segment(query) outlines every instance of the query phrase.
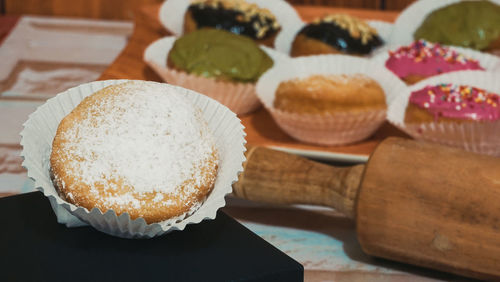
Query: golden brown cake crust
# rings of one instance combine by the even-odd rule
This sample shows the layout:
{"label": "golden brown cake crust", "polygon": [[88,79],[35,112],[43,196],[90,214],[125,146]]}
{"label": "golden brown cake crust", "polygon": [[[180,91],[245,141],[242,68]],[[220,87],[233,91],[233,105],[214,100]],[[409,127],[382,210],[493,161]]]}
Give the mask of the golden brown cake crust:
{"label": "golden brown cake crust", "polygon": [[327,54],[340,54],[341,52],[337,49],[328,44],[316,39],[308,37],[302,34],[298,34],[295,38],[292,44],[290,56],[294,57],[314,55]]}
{"label": "golden brown cake crust", "polygon": [[469,122],[478,122],[476,121],[469,120],[463,119],[458,119],[446,117],[438,117],[436,120],[433,115],[428,112],[428,111],[410,103],[409,103],[406,109],[404,122],[410,124],[422,123],[426,123],[439,122],[437,123],[446,122],[464,123]]}
{"label": "golden brown cake crust", "polygon": [[417,83],[422,80],[426,79],[428,77],[421,75],[412,74],[403,78],[403,81],[408,85],[412,85]]}
{"label": "golden brown cake crust", "polygon": [[276,91],[274,103],[275,108],[286,112],[318,114],[346,112],[358,113],[365,111],[386,109],[385,95],[383,90],[377,82],[367,76],[359,74],[347,75],[315,75],[302,79],[297,79],[281,82]]}
{"label": "golden brown cake crust", "polygon": [[[103,165],[99,161],[100,157],[94,151],[88,151],[89,155],[76,153],[86,148],[81,149],[82,143],[74,141],[87,136],[74,136],[74,129],[87,120],[96,128],[102,126],[98,121],[110,112],[102,111],[101,105],[116,101],[127,86],[127,83],[107,87],[87,97],[69,114],[60,123],[54,139],[50,158],[51,172],[55,186],[62,198],[71,203],[88,209],[99,208],[103,213],[110,209],[114,210],[118,216],[127,212],[133,220],[142,216],[148,224],[178,217],[182,217],[193,212],[203,202],[214,186],[218,167],[218,157],[214,146],[210,150],[209,157],[197,167],[200,171],[197,178],[186,178],[181,185],[175,188],[175,194],[170,190],[139,191],[127,184],[127,175],[120,175],[120,166],[113,177],[105,177],[93,179],[85,179],[78,167],[84,162],[93,162],[92,165]],[[156,148],[148,148],[152,151]],[[130,162],[127,166],[133,166]]]}

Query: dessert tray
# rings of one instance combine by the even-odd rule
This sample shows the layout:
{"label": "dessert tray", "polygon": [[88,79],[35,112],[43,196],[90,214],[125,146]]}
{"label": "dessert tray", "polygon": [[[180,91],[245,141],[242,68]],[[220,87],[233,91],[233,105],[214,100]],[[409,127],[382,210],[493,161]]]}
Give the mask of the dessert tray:
{"label": "dessert tray", "polygon": [[[372,137],[357,143],[341,146],[321,146],[306,144],[295,140],[282,131],[274,121],[271,116],[263,107],[254,112],[240,117],[245,129],[248,146],[265,146],[315,159],[326,161],[337,161],[353,163],[365,162],[378,143],[389,136],[407,137],[407,135],[395,127],[386,122]],[[101,75],[100,79],[126,78],[159,81],[163,81],[147,64],[143,59],[144,52],[151,43],[170,34],[163,26],[158,17],[162,5],[150,5],[140,9],[135,18],[135,30],[126,47],[111,66]],[[297,12],[305,22],[323,14],[341,12],[372,20],[385,21],[381,25],[385,33],[393,27],[389,22],[395,20],[397,12],[380,12],[343,9],[307,6],[309,7],[296,7]]]}

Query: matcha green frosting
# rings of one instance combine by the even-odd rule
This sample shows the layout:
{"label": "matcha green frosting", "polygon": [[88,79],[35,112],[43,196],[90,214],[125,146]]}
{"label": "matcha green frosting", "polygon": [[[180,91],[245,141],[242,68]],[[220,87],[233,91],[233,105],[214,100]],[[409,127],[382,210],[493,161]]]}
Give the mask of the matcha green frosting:
{"label": "matcha green frosting", "polygon": [[202,29],[189,33],[176,40],[169,54],[169,59],[174,66],[189,73],[201,76],[230,80],[240,82],[255,82],[267,70],[272,67],[273,63],[272,59],[251,39],[222,30],[210,29]]}
{"label": "matcha green frosting", "polygon": [[481,50],[487,49],[489,45],[500,37],[500,6],[488,1],[464,1],[437,9],[426,17],[422,25],[418,28],[414,34],[414,39],[423,39],[448,45],[454,45]]}

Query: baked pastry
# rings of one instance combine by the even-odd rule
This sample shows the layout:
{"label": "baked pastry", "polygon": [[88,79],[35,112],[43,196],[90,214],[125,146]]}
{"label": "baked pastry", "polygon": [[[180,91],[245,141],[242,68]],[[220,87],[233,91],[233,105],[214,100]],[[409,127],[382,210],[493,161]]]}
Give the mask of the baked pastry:
{"label": "baked pastry", "polygon": [[254,41],[246,37],[237,35],[223,30],[209,29],[200,29],[185,35],[176,40],[167,57],[167,66],[187,73],[219,80],[235,82],[251,83],[256,82],[261,75],[274,64],[272,60]]}
{"label": "baked pastry", "polygon": [[184,22],[184,33],[188,33],[201,28],[211,28],[220,29],[232,32],[236,34],[246,36],[254,40],[259,43],[273,48],[275,39],[281,28],[275,17],[269,10],[260,8],[255,4],[248,3],[243,0],[195,0],[190,4],[185,15]]}
{"label": "baked pastry", "polygon": [[322,115],[342,112],[347,113],[357,113],[374,110],[386,110],[386,106],[385,95],[383,90],[377,82],[365,75],[362,74],[342,75],[314,75],[309,77],[281,82],[277,88],[273,104],[274,108],[287,112],[302,114],[317,114]]}
{"label": "baked pastry", "polygon": [[429,86],[417,91],[411,93],[408,106],[405,113],[405,123],[420,123],[443,122],[485,122],[498,121],[500,118],[500,100],[498,94],[491,93],[485,90],[474,87],[450,84],[438,84],[440,85]]}
{"label": "baked pastry", "polygon": [[389,58],[385,64],[387,68],[408,84],[413,84],[428,77],[444,73],[462,70],[484,70],[480,65],[478,61],[469,58],[455,51],[445,47],[422,40],[418,40],[407,46],[403,46],[396,50],[389,52]]}
{"label": "baked pastry", "polygon": [[461,1],[438,9],[429,14],[414,34],[414,39],[422,39],[447,45],[454,45],[489,52],[495,52],[500,50],[500,6],[490,1]]}
{"label": "baked pastry", "polygon": [[353,55],[365,55],[369,54],[376,48],[382,45],[383,41],[379,36],[376,30],[370,26],[364,21],[355,17],[343,14],[333,14],[322,18],[318,18],[311,23],[303,27],[297,34],[292,44],[291,51],[291,56],[295,57],[300,56],[323,54],[334,54],[341,53]]}
{"label": "baked pastry", "polygon": [[97,207],[103,213],[112,209],[118,216],[127,212],[132,219],[144,218],[147,224],[172,219],[180,220],[191,214],[202,204],[213,188],[217,174],[218,164],[218,156],[212,136],[207,124],[203,119],[201,111],[182,95],[159,83],[133,81],[107,87],[82,100],[80,104],[60,122],[53,142],[50,162],[53,182],[61,197],[67,201],[90,210]]}

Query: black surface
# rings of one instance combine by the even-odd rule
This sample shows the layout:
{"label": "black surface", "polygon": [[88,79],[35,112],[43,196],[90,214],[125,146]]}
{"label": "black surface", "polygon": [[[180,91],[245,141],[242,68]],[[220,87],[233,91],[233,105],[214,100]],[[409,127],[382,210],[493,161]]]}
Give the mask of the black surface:
{"label": "black surface", "polygon": [[304,35],[310,38],[314,38],[327,44],[342,52],[350,54],[358,54],[362,55],[371,53],[372,50],[384,43],[378,35],[374,35],[366,44],[363,44],[361,38],[353,38],[350,34],[348,30],[342,28],[333,22],[331,23],[320,23],[318,24],[314,23],[306,25],[299,33]]}
{"label": "black surface", "polygon": [[47,199],[39,191],[0,199],[0,281],[186,281],[303,281],[303,267],[298,263],[219,210],[217,219],[189,226],[183,232],[175,232],[153,239],[136,240],[116,238],[97,231],[90,227],[68,228],[58,223]]}
{"label": "black surface", "polygon": [[[278,29],[273,28],[271,19],[266,18],[262,19],[257,15],[251,17],[249,21],[237,20],[243,17],[242,12],[221,7],[216,7],[216,8],[209,6],[196,4],[190,6],[187,10],[191,12],[193,19],[196,23],[198,28],[209,27],[225,30],[240,35],[244,35],[256,39],[265,39],[273,35]],[[258,31],[254,26],[254,24],[258,24],[262,26],[267,26],[268,30],[259,38],[257,37]]]}

